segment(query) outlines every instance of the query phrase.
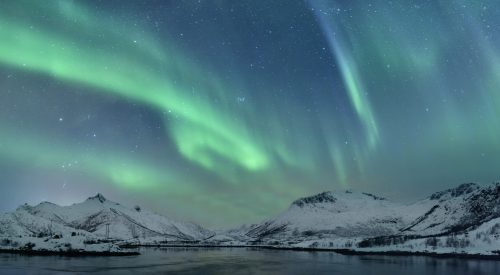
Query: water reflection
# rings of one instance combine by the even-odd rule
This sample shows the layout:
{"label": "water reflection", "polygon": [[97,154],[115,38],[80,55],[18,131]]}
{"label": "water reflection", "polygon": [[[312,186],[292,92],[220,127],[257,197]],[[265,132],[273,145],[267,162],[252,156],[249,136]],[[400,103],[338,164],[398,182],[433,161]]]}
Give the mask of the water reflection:
{"label": "water reflection", "polygon": [[245,248],[142,248],[140,256],[114,257],[77,257],[43,256],[24,256],[8,254],[0,254],[0,274],[56,274],[72,272],[100,274],[101,273],[114,274],[164,273],[166,272],[178,274],[360,274],[458,274],[500,274],[500,261],[460,259],[444,259],[416,256],[345,256],[330,252],[285,251]]}

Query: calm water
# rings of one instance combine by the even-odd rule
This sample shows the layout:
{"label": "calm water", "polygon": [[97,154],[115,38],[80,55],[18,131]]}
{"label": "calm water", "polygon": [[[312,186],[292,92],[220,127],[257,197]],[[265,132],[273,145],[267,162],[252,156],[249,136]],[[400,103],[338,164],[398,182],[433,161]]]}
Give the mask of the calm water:
{"label": "calm water", "polygon": [[161,273],[178,274],[327,274],[428,274],[500,274],[500,261],[451,259],[438,259],[427,257],[357,256],[345,256],[330,252],[314,252],[286,251],[244,248],[220,248],[216,249],[196,248],[177,248],[159,249],[143,248],[140,256],[116,257],[89,257],[25,256],[6,254],[0,254],[0,274],[58,274],[70,272],[101,274],[99,273],[125,274]]}

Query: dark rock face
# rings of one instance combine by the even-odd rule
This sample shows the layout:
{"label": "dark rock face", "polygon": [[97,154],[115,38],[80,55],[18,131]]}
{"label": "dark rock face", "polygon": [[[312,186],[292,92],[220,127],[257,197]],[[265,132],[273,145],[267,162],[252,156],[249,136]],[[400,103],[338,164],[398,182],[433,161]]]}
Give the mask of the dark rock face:
{"label": "dark rock face", "polygon": [[88,200],[97,200],[102,203],[103,203],[107,200],[106,199],[102,194],[99,193],[94,196],[93,197],[89,197]]}
{"label": "dark rock face", "polygon": [[258,238],[259,239],[286,231],[288,225],[284,224],[275,224],[271,222],[267,222],[263,224],[252,228],[246,233],[246,236]]}
{"label": "dark rock face", "polygon": [[[436,211],[435,210],[439,208],[441,206],[437,205],[434,205],[431,209],[427,211],[424,215],[418,218],[413,222],[412,222],[410,226],[407,227],[400,230],[402,232],[404,232],[410,230],[417,225],[426,219],[432,214]],[[431,225],[431,227],[435,226],[435,225]],[[435,224],[437,225],[439,224]]]}
{"label": "dark rock face", "polygon": [[292,203],[297,206],[302,207],[308,204],[323,203],[327,203],[325,202],[331,203],[335,203],[337,198],[333,197],[333,196],[331,192],[325,192],[312,196],[298,199]]}
{"label": "dark rock face", "polygon": [[372,198],[375,200],[386,200],[385,198],[381,197],[368,193],[361,193]]}
{"label": "dark rock face", "polygon": [[449,229],[452,232],[457,232],[476,227],[483,223],[491,220],[500,217],[500,183],[496,183],[495,185],[479,190],[475,192],[465,199],[464,207],[467,214],[463,216],[457,224]]}
{"label": "dark rock face", "polygon": [[466,184],[462,184],[455,188],[449,189],[432,194],[430,197],[431,200],[438,200],[445,196],[445,195],[450,194],[451,197],[456,197],[467,194],[471,193],[474,191],[479,189],[480,187],[478,184],[474,183],[464,183]]}

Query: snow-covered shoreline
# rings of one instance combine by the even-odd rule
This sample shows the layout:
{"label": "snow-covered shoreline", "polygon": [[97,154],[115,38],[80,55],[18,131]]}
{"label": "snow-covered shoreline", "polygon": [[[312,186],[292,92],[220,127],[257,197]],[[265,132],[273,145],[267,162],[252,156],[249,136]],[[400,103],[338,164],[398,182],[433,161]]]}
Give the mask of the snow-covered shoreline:
{"label": "snow-covered shoreline", "polygon": [[27,255],[54,255],[77,256],[116,256],[137,255],[137,252],[129,251],[123,249],[119,246],[111,242],[101,242],[84,238],[80,236],[75,236],[61,237],[57,236],[57,238],[48,237],[44,238],[32,237],[0,237],[0,252],[5,253],[11,253]]}
{"label": "snow-covered shoreline", "polygon": [[310,247],[304,246],[286,246],[264,245],[247,245],[243,244],[233,245],[198,244],[197,244],[143,244],[139,245],[124,245],[124,247],[129,248],[154,247],[155,248],[246,248],[265,249],[282,250],[299,251],[322,252],[333,252],[344,255],[376,255],[399,256],[422,256],[442,258],[457,258],[480,259],[500,260],[500,251],[496,253],[483,254],[479,253],[471,253],[463,251],[451,251],[447,252],[443,251],[432,251],[426,250],[420,251],[398,250],[387,250],[382,248],[378,249],[357,249],[335,248]]}
{"label": "snow-covered shoreline", "polygon": [[0,249],[0,253],[6,253],[24,255],[49,256],[66,256],[70,257],[91,256],[129,256],[140,255],[140,252],[126,251],[98,251],[88,250],[90,251],[82,250],[84,251],[78,250],[57,251],[55,250],[32,250],[10,249]]}

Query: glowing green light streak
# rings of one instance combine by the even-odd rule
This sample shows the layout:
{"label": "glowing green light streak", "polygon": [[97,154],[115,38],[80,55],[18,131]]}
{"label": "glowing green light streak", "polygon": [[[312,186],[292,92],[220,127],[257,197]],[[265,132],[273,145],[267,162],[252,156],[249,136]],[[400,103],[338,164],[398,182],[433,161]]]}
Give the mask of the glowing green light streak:
{"label": "glowing green light streak", "polygon": [[[83,47],[70,36],[39,28],[33,29],[21,21],[28,18],[20,18],[10,20],[0,12],[0,36],[3,40],[0,44],[0,62],[20,68],[49,75],[64,80],[92,86],[102,92],[117,95],[148,104],[162,111],[171,113],[178,118],[170,129],[170,133],[176,142],[180,152],[189,159],[207,168],[217,170],[217,159],[222,157],[247,170],[257,170],[266,168],[269,164],[268,157],[261,147],[251,140],[246,130],[224,117],[224,113],[217,110],[217,106],[211,106],[204,97],[198,98],[189,97],[189,82],[201,83],[203,91],[222,94],[218,81],[200,80],[201,72],[184,61],[179,53],[172,51],[167,56],[157,52],[153,55],[161,58],[155,62],[151,62],[151,56],[135,49],[137,45],[130,44],[134,37],[127,37],[116,42],[117,36],[110,40],[99,41],[122,45],[118,50],[103,50],[97,46],[88,45]],[[95,32],[104,29],[108,34],[113,26],[107,25],[102,21],[73,7],[62,9],[62,13],[69,17],[76,17],[87,30],[83,35],[93,38],[88,31],[101,26]],[[146,44],[146,49],[156,49],[160,47]],[[59,14],[54,11],[53,17],[58,18]],[[121,34],[126,34],[127,30],[121,29]],[[183,83],[178,83],[177,79],[181,79]]]}
{"label": "glowing green light streak", "polygon": [[[83,149],[72,146],[70,150],[66,149],[64,144],[60,142],[50,142],[39,136],[32,133],[20,132],[13,131],[7,127],[2,127],[0,138],[0,156],[24,163],[29,163],[35,167],[37,166],[51,169],[55,169],[70,172],[75,171],[84,172],[105,179],[122,188],[129,189],[141,189],[145,190],[161,186],[167,186],[174,183],[175,179],[169,174],[164,173],[154,168],[154,165],[142,162],[136,158],[132,159],[124,155],[117,154],[116,152],[107,152],[101,149],[99,154],[91,153]],[[36,140],[29,138],[31,136],[37,136]],[[183,188],[178,186],[175,188]]]}
{"label": "glowing green light streak", "polygon": [[335,31],[337,22],[329,21],[329,18],[320,12],[321,8],[317,7],[317,3],[310,1],[311,6],[315,7],[317,17],[324,32],[328,42],[330,49],[333,53],[339,65],[343,81],[346,87],[348,96],[353,107],[364,128],[367,135],[367,141],[369,148],[375,148],[379,140],[379,131],[375,117],[361,78],[356,67],[356,62],[343,43],[340,31]]}

